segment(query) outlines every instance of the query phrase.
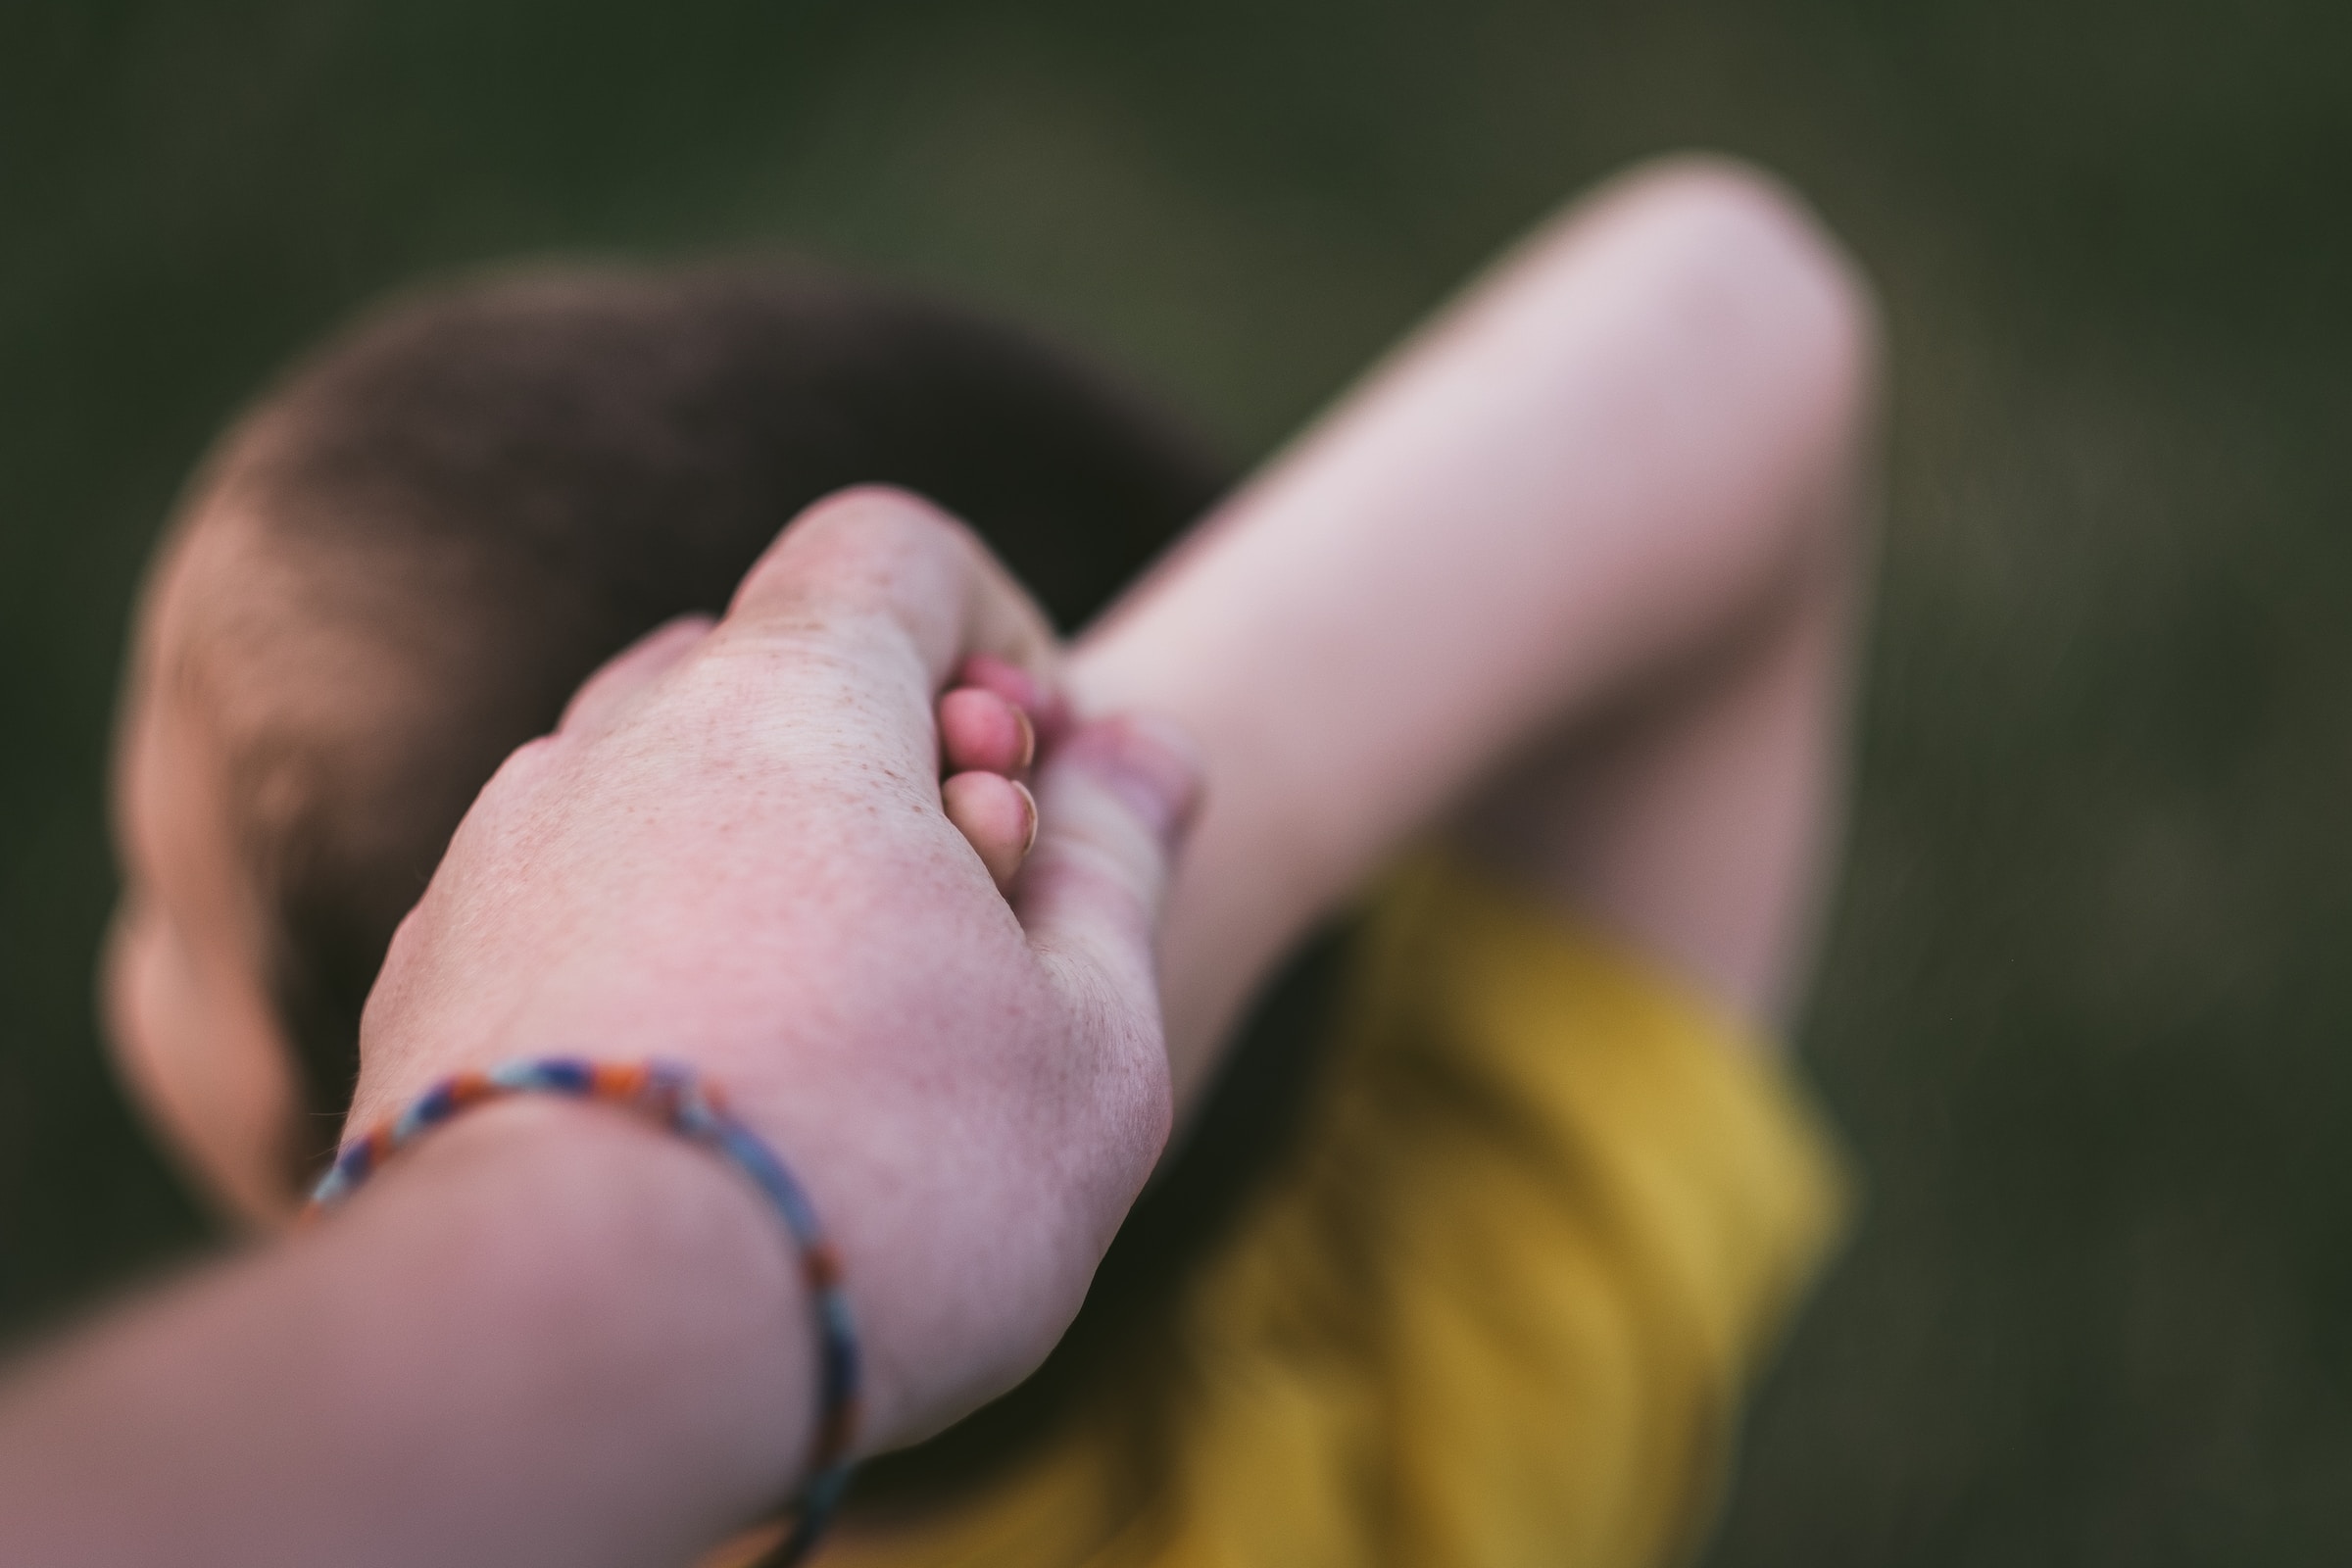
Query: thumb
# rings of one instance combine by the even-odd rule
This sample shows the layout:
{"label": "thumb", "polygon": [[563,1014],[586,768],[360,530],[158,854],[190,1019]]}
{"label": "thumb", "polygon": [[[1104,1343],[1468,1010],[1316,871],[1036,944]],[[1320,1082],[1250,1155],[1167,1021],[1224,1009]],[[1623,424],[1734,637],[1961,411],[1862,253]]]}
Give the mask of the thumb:
{"label": "thumb", "polygon": [[1034,949],[1058,970],[1064,985],[1127,1017],[1158,1017],[1153,946],[1174,859],[1195,815],[1201,790],[1200,753],[1183,731],[1164,719],[1125,714],[1082,725],[1054,749],[1035,777],[1039,833],[1015,890],[1014,908]]}

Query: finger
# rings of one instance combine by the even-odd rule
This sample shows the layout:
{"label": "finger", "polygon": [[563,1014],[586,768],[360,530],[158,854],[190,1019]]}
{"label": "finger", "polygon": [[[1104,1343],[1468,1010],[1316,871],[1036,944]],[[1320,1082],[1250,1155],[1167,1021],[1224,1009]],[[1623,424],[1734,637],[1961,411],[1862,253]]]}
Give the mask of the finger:
{"label": "finger", "polygon": [[975,769],[1012,777],[1023,776],[1035,758],[1038,732],[1025,712],[996,693],[972,687],[953,689],[938,704],[943,771],[952,774]]}
{"label": "finger", "polygon": [[1066,696],[1022,668],[987,653],[975,653],[962,662],[954,683],[994,692],[1029,716],[1043,745],[1052,746],[1066,732],[1072,716]]}
{"label": "finger", "polygon": [[926,706],[969,654],[989,654],[1029,674],[1049,690],[1057,687],[1058,645],[1043,612],[966,526],[928,502],[904,491],[869,484],[839,492],[811,506],[790,524],[748,574],[729,609],[724,628],[734,635],[803,635],[813,629],[836,629],[846,620],[869,620],[895,631],[914,659],[909,677],[920,681]]}
{"label": "finger", "polygon": [[947,815],[976,851],[1001,893],[1010,887],[1036,838],[1040,819],[1037,802],[1022,784],[996,772],[968,771],[950,776],[942,785],[942,803]]}
{"label": "finger", "polygon": [[643,691],[689,656],[710,633],[715,621],[707,614],[689,614],[672,620],[649,633],[605,663],[584,682],[565,707],[557,730],[567,735],[586,735],[600,732]]}
{"label": "finger", "polygon": [[1153,944],[1173,860],[1197,808],[1201,787],[1199,755],[1189,738],[1168,721],[1130,715],[1087,723],[1047,758],[1037,779],[1042,827],[1013,901],[1033,949],[1054,959],[1061,978],[1128,1017],[1156,1017]]}

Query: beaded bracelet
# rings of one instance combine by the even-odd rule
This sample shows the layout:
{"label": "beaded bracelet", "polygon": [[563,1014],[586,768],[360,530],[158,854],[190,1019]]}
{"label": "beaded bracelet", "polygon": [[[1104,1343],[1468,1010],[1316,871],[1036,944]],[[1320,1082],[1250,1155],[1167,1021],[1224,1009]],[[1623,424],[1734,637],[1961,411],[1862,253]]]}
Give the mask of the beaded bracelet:
{"label": "beaded bracelet", "polygon": [[521,1095],[544,1094],[618,1104],[720,1154],[748,1175],[781,1216],[794,1242],[818,1324],[819,1415],[804,1480],[790,1502],[792,1525],[768,1564],[775,1568],[802,1560],[819,1537],[847,1488],[851,1470],[848,1453],[855,1420],[859,1357],[838,1260],[802,1188],[778,1156],[725,1106],[717,1087],[701,1082],[690,1068],[674,1063],[616,1064],[557,1056],[510,1061],[484,1072],[464,1072],[437,1083],[401,1112],[341,1149],[310,1199],[306,1218],[338,1206],[398,1152],[472,1105]]}

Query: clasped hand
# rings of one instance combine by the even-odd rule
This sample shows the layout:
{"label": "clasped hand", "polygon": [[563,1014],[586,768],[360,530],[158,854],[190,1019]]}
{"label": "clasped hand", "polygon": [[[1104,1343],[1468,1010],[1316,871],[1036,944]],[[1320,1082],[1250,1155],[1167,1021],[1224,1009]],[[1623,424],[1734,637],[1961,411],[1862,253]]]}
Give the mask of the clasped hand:
{"label": "clasped hand", "polygon": [[366,1015],[355,1128],[389,1112],[445,1073],[541,1054],[684,1060],[725,1085],[738,1111],[794,1163],[840,1247],[868,1363],[860,1448],[910,1442],[1017,1381],[1057,1338],[1167,1137],[1170,1100],[1152,942],[1171,855],[1198,792],[1191,752],[1163,726],[1123,718],[1072,727],[1039,760],[1035,846],[1008,898],[943,806],[937,702],[968,658],[987,654],[1054,690],[1055,642],[1037,610],[960,524],[907,495],[871,488],[838,495],[797,519],[748,576],[723,620],[659,631],[591,679],[554,733],[517,751],[484,790],[393,947]]}

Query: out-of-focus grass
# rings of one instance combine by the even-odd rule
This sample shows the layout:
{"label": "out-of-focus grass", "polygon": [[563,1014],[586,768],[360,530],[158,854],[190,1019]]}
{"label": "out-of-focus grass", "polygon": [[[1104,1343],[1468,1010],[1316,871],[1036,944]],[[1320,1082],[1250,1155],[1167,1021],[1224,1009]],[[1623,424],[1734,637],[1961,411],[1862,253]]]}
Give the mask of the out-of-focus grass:
{"label": "out-of-focus grass", "polygon": [[782,240],[993,297],[1132,365],[1245,454],[1274,443],[1442,292],[1546,205],[1633,156],[1703,143],[1769,162],[1812,194],[1881,281],[1895,350],[1886,559],[1850,865],[1804,1046],[1871,1178],[1864,1232],[1767,1385],[1715,1559],[1723,1564],[2305,1563],[2352,1545],[2352,829],[2338,819],[2352,761],[2352,492],[2345,182],[2352,166],[2347,13],[2311,2],[1775,0],[1768,4],[1206,0],[1183,8],[968,3],[617,6],[606,0],[257,0],[216,5],[29,0],[0,14],[0,1318],[22,1326],[196,1240],[195,1219],[131,1126],[94,1055],[86,976],[111,892],[100,793],[106,723],[127,602],[144,550],[201,444],[280,358],[386,284],[516,252],[671,250]]}

